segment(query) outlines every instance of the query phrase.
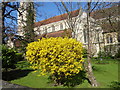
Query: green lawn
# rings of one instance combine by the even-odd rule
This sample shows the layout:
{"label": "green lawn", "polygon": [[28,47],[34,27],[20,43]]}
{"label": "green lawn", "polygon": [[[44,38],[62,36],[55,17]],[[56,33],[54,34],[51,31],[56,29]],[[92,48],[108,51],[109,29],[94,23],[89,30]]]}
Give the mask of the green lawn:
{"label": "green lawn", "polygon": [[[100,85],[98,88],[109,88],[109,84],[110,85],[112,81],[118,81],[118,61],[117,63],[112,60],[113,61],[109,61],[109,64],[96,64],[96,61],[92,62],[93,67],[94,71],[94,74],[96,78]],[[17,84],[30,87],[35,88],[65,88],[67,87],[59,86],[53,86],[53,84],[49,83],[47,82],[49,82],[47,78],[49,77],[45,76],[37,76],[38,74],[38,72],[32,73],[34,72],[30,72],[27,76],[19,78],[20,79],[13,80],[10,82]],[[73,88],[92,88],[86,79],[82,84],[76,86]]]}

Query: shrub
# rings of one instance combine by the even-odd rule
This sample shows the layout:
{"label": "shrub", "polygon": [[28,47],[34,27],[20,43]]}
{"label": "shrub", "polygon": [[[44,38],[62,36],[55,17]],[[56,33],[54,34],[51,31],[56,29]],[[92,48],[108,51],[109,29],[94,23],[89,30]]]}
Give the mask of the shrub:
{"label": "shrub", "polygon": [[29,44],[28,44],[27,48],[26,57],[28,61],[32,64],[32,68],[35,69],[40,69],[40,73],[41,75],[45,75],[49,74],[53,77],[55,77],[54,80],[57,81],[61,80],[61,78],[66,78],[70,76],[73,76],[79,73],[83,70],[83,54],[82,56],[83,51],[82,44],[74,39],[63,38],[59,37],[55,38],[50,37],[52,38],[42,38],[42,40],[40,40],[33,42]]}
{"label": "shrub", "polygon": [[83,58],[87,58],[87,49],[85,47],[83,50]]}
{"label": "shrub", "polygon": [[100,51],[99,50],[98,57],[98,58],[109,59],[113,58],[113,57],[110,52]]}
{"label": "shrub", "polygon": [[8,46],[2,45],[2,68],[5,68],[7,70],[9,68],[10,68],[14,69],[15,67],[15,65],[19,59],[18,58],[16,54],[17,53],[14,49],[10,48],[6,47]]}
{"label": "shrub", "polygon": [[21,61],[24,60],[23,53],[18,53],[17,51],[16,56],[17,61]]}
{"label": "shrub", "polygon": [[108,86],[112,87],[110,88],[119,89],[120,87],[120,82],[116,81],[114,81],[110,83],[112,84]]}
{"label": "shrub", "polygon": [[115,55],[115,58],[120,58],[120,47]]}
{"label": "shrub", "polygon": [[25,60],[17,62],[16,67],[18,69],[24,70],[25,69],[32,69],[30,67],[31,65],[28,61]]}

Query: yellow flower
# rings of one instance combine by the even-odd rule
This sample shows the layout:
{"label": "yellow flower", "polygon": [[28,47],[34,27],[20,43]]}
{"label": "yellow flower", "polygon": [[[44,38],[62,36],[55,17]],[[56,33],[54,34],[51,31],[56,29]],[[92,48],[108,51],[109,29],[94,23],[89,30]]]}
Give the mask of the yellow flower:
{"label": "yellow flower", "polygon": [[81,43],[76,40],[71,38],[69,39],[70,38],[65,38],[59,37],[55,38],[51,37],[52,38],[42,38],[41,40],[39,39],[40,40],[27,44],[29,45],[25,48],[27,49],[26,55],[26,59],[32,64],[32,68],[35,69],[40,69],[41,76],[42,75],[46,75],[48,73],[53,74],[57,73],[59,76],[62,72],[63,73],[67,76],[67,75],[71,76],[70,75],[79,73],[79,71],[83,69],[83,64],[82,64],[84,61],[82,57],[83,56],[82,53],[83,50],[82,43]]}

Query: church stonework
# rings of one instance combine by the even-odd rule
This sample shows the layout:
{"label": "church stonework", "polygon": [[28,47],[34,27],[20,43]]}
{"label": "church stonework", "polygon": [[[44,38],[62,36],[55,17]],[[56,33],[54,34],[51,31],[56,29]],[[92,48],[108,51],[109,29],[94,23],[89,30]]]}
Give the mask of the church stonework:
{"label": "church stonework", "polygon": [[[92,52],[93,56],[95,56],[96,57],[99,52],[99,51],[103,51],[104,50],[104,46],[111,44],[112,45],[117,44],[119,43],[116,36],[117,35],[116,31],[114,34],[113,32],[109,34],[110,33],[104,33],[104,31],[101,26],[94,23],[95,21],[96,23],[96,21],[92,15],[89,19],[90,19],[90,35],[92,42]],[[62,32],[66,30],[69,30],[70,29],[68,23],[68,17],[66,13],[65,14],[59,15],[42,21],[36,22],[35,22],[34,26],[35,24],[34,30],[36,35],[39,36],[45,34],[45,33],[50,35],[51,34],[54,38],[54,36],[57,37],[57,35],[60,36],[60,32]],[[72,14],[72,19],[73,19],[77,20],[75,22],[75,27],[74,29],[75,33],[75,37],[78,41],[82,42],[85,48],[87,48],[88,43],[86,26],[87,20],[86,21],[87,17],[87,13],[81,10],[76,10],[71,12]],[[22,16],[18,15],[18,35],[23,36],[24,36],[24,31],[23,27],[25,26],[25,22],[24,21],[26,20],[25,16],[26,18],[26,13],[28,12],[24,11],[24,14]],[[25,7],[25,3],[20,3],[20,4],[24,9]],[[107,37],[108,34],[111,35]],[[73,31],[72,34],[73,36]],[[22,11],[22,8],[21,9]],[[107,40],[108,39],[110,40]]]}

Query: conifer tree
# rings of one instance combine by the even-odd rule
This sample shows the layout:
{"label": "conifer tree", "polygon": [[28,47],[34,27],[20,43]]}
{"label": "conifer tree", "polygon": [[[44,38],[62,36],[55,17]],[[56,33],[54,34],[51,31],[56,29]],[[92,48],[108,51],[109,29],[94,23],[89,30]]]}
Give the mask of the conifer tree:
{"label": "conifer tree", "polygon": [[35,34],[34,31],[34,23],[35,17],[34,4],[33,2],[28,2],[27,5],[28,6],[26,12],[27,12],[26,19],[26,25],[24,29],[25,33],[25,40],[29,41],[28,42],[28,43],[34,41]]}

